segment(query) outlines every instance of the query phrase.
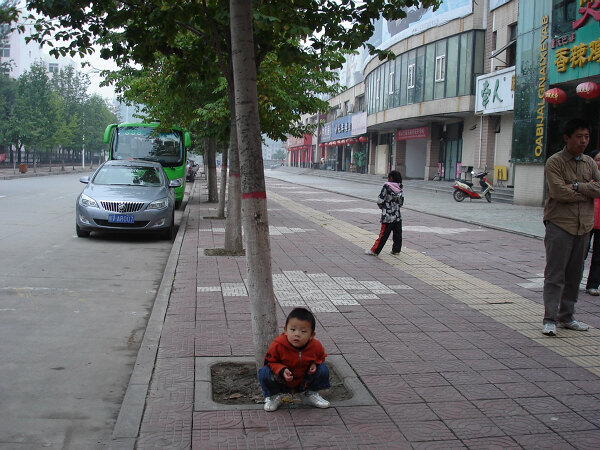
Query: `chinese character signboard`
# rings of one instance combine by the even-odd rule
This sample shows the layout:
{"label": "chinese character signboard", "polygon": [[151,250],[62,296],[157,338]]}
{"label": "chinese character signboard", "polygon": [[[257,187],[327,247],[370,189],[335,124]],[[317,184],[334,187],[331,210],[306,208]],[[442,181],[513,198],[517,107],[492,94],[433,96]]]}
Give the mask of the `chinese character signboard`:
{"label": "chinese character signboard", "polygon": [[352,115],[351,123],[352,136],[359,136],[367,132],[367,112],[362,112]]}
{"label": "chinese character signboard", "polygon": [[331,138],[335,140],[336,139],[346,138],[351,137],[352,133],[352,116],[346,116],[335,120],[332,123],[331,134]]}
{"label": "chinese character signboard", "polygon": [[600,0],[576,2],[579,4],[576,15],[576,20],[572,23],[573,31],[564,36],[558,36],[552,40],[550,72],[550,83],[553,84],[599,75],[600,71]]}
{"label": "chinese character signboard", "polygon": [[498,114],[512,111],[514,107],[514,85],[515,69],[512,67],[477,77],[477,82],[476,105],[475,112],[481,114]]}
{"label": "chinese character signboard", "polygon": [[424,127],[420,127],[408,129],[398,129],[396,132],[396,139],[397,141],[417,139],[423,139],[427,137],[427,128],[425,125]]}

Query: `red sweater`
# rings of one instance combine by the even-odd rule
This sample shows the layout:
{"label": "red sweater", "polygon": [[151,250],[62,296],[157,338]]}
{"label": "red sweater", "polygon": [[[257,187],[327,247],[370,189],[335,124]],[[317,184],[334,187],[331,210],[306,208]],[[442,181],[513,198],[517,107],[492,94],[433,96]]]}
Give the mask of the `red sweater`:
{"label": "red sweater", "polygon": [[318,365],[325,361],[326,354],[324,348],[320,342],[313,337],[304,348],[298,349],[292,346],[287,339],[286,335],[282,332],[271,344],[265,356],[264,364],[269,367],[274,374],[279,375],[283,369],[287,368],[293,373],[293,380],[289,383],[285,383],[290,389],[299,386],[306,375],[309,367],[313,362]]}

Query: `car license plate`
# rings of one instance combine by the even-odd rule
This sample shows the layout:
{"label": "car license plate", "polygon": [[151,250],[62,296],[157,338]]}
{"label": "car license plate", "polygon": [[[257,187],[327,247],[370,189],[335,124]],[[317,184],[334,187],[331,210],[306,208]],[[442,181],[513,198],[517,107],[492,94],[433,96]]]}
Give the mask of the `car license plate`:
{"label": "car license plate", "polygon": [[134,223],[134,216],[132,215],[109,214],[108,218],[108,222],[111,223],[125,223],[130,224]]}

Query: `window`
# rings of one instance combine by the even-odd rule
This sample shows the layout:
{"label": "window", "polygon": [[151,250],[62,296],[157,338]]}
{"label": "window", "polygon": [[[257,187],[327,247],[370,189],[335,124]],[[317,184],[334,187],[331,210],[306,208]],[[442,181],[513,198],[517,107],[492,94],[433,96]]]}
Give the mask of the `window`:
{"label": "window", "polygon": [[59,70],[58,63],[49,63],[48,66],[48,72],[53,74],[58,73]]}
{"label": "window", "polygon": [[4,39],[0,41],[0,58],[9,58],[10,56],[10,44],[8,40],[9,39]]}
{"label": "window", "polygon": [[[395,73],[394,71],[390,71],[389,76],[389,81],[388,85],[389,89],[388,92],[389,94],[393,94],[394,92],[394,81],[395,83],[394,74]],[[394,63],[393,61],[392,64]]]}
{"label": "window", "polygon": [[437,82],[446,80],[445,79],[445,61],[446,55],[436,56],[435,69],[435,81]]}
{"label": "window", "polygon": [[409,89],[411,89],[415,87],[415,64],[411,64],[408,66],[407,87]]}
{"label": "window", "polygon": [[375,84],[375,88],[376,94],[375,96],[376,100],[379,100],[380,96],[379,94],[380,86],[380,78],[377,78]]}

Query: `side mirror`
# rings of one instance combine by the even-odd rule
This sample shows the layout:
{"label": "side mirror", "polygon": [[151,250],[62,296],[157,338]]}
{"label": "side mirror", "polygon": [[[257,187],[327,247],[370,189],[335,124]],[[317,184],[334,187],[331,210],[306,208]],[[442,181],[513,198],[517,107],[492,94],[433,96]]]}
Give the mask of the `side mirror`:
{"label": "side mirror", "polygon": [[170,180],[169,183],[169,188],[177,188],[181,186],[182,185],[180,180],[178,179],[176,180]]}
{"label": "side mirror", "polygon": [[89,184],[90,178],[89,176],[82,176],[79,181],[82,183],[87,184]]}

